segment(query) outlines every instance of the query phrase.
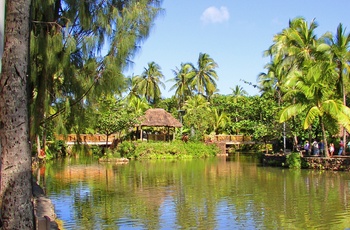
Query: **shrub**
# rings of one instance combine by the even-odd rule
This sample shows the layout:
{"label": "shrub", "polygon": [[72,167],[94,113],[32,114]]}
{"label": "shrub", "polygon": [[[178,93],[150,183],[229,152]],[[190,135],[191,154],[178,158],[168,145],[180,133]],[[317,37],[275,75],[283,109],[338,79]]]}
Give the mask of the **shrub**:
{"label": "shrub", "polygon": [[174,141],[172,142],[138,142],[132,156],[128,155],[129,157],[138,158],[160,159],[169,158],[190,158],[197,157],[195,158],[214,156],[220,151],[215,145],[207,145],[202,142],[189,142],[185,143],[181,141]]}
{"label": "shrub", "polygon": [[132,158],[133,154],[134,156],[135,148],[135,144],[133,142],[125,141],[121,143],[118,146],[117,152],[119,153],[120,157]]}
{"label": "shrub", "polygon": [[286,163],[289,168],[298,169],[302,168],[301,167],[301,158],[300,153],[292,153],[288,155],[287,155],[286,159]]}

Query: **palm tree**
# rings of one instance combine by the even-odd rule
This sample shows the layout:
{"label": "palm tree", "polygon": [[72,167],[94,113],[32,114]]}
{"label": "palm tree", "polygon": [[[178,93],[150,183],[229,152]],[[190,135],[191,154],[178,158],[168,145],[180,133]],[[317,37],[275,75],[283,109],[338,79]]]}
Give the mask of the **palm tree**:
{"label": "palm tree", "polygon": [[140,115],[146,111],[146,110],[150,108],[150,107],[145,98],[144,97],[142,98],[136,97],[132,97],[128,102],[128,104],[132,109],[134,113]]}
{"label": "palm tree", "polygon": [[218,132],[220,128],[224,128],[229,119],[226,113],[224,112],[219,113],[218,109],[214,108],[212,111],[213,117],[213,129],[216,135]]}
{"label": "palm tree", "polygon": [[337,78],[334,63],[324,61],[324,62],[311,63],[310,65],[306,65],[302,70],[296,70],[292,72],[290,78],[286,81],[285,86],[291,89],[284,95],[284,99],[293,98],[294,103],[283,109],[280,115],[280,122],[284,122],[293,117],[306,111],[306,115],[303,126],[306,129],[311,126],[316,119],[319,119],[322,131],[323,139],[325,146],[325,153],[328,158],[328,153],[327,140],[325,130],[325,119],[332,119],[343,125],[348,130],[350,130],[350,109],[342,104],[341,100],[334,99],[334,84],[331,83]]}
{"label": "palm tree", "polygon": [[283,82],[287,75],[284,67],[281,60],[280,62],[276,57],[269,62],[269,63],[265,65],[265,69],[267,69],[267,73],[260,73],[258,77],[260,92],[261,90],[262,94],[268,93],[272,93],[277,100],[279,105],[281,104],[282,92],[282,90]]}
{"label": "palm tree", "polygon": [[169,91],[176,89],[175,94],[179,101],[179,105],[178,109],[181,109],[187,97],[192,95],[190,87],[190,82],[189,80],[193,77],[195,73],[194,70],[194,66],[190,63],[182,63],[180,68],[179,70],[176,66],[176,70],[172,70],[175,76],[174,78],[169,80],[170,81],[174,81],[175,83],[170,89]]}
{"label": "palm tree", "polygon": [[[248,94],[243,88],[242,86],[236,85],[235,88],[231,88],[232,92],[231,96],[232,95],[235,98],[244,97],[242,96],[247,96]],[[237,102],[236,100],[235,102]]]}
{"label": "palm tree", "polygon": [[4,47],[4,53],[2,61],[2,68],[0,78],[1,89],[0,94],[0,144],[1,148],[0,153],[0,185],[1,229],[34,229],[34,212],[32,200],[33,196],[32,191],[32,158],[29,140],[28,98],[29,78],[28,67],[30,62],[28,59],[29,54],[30,28],[30,6],[31,1],[22,0],[20,1],[6,1],[6,24],[4,36],[6,43]]}
{"label": "palm tree", "polygon": [[274,39],[276,42],[275,49],[278,54],[279,60],[283,60],[283,65],[287,66],[289,70],[291,67],[302,68],[304,64],[314,59],[314,58],[317,53],[317,39],[314,31],[318,26],[314,19],[308,24],[304,18],[300,17],[296,18],[289,22],[289,26],[287,29],[283,30],[281,34],[276,35]]}
{"label": "palm tree", "polygon": [[155,103],[160,99],[161,93],[159,86],[159,85],[162,86],[165,90],[165,84],[160,80],[165,77],[164,76],[161,71],[161,69],[159,65],[154,62],[150,62],[149,64],[148,62],[148,68],[145,68],[143,72],[140,76],[136,76],[135,79],[135,84],[138,90],[140,95],[145,97],[150,104],[154,104]]}
{"label": "palm tree", "polygon": [[[317,23],[313,20],[308,24],[304,18],[299,17],[289,21],[289,27],[285,29],[274,37],[274,43],[265,53],[265,55],[271,55],[272,61],[267,66],[268,70],[268,74],[262,74],[259,76],[262,86],[272,86],[277,96],[279,105],[281,105],[284,92],[284,84],[291,72],[296,70],[300,71],[304,70],[304,66],[319,59],[324,53],[318,50],[318,41],[314,32],[317,27]],[[294,135],[294,140],[296,146],[298,144],[296,135]],[[284,147],[286,146],[285,135],[285,131],[284,132]],[[295,99],[291,98],[292,104]],[[293,89],[293,85],[289,87]],[[285,122],[283,128],[285,130]],[[311,137],[311,132],[310,134],[309,140]]]}
{"label": "palm tree", "polygon": [[200,53],[199,56],[198,61],[198,65],[195,71],[195,75],[191,78],[191,87],[199,94],[206,96],[206,97],[209,102],[209,99],[214,93],[217,89],[216,80],[218,80],[218,78],[217,74],[215,70],[218,66],[217,64],[208,54],[204,53]]}
{"label": "palm tree", "polygon": [[184,115],[184,122],[187,126],[191,128],[191,136],[194,136],[195,132],[195,130],[199,131],[199,135],[203,135],[205,130],[209,127],[209,123],[210,111],[210,104],[203,95],[195,95],[187,100],[184,105],[184,110],[186,111],[186,115]]}
{"label": "palm tree", "polygon": [[[231,88],[232,92],[232,94],[231,94],[233,98],[233,104],[236,108],[235,109],[235,122],[238,122],[238,108],[241,108],[237,106],[238,99],[244,97],[248,95],[248,94],[241,86],[237,85],[236,84],[235,88]],[[237,128],[236,130],[236,134],[238,134],[239,130]]]}
{"label": "palm tree", "polygon": [[[350,56],[349,50],[350,44],[350,34],[345,34],[345,29],[343,29],[343,25],[339,24],[337,28],[337,32],[334,38],[330,37],[331,52],[333,57],[333,61],[337,64],[336,69],[338,73],[337,90],[339,94],[343,99],[343,103],[346,107],[346,96],[347,94],[346,83],[349,77],[350,65],[349,66]],[[343,142],[346,143],[346,133],[343,126],[342,128],[343,138]],[[342,153],[345,154],[345,151]]]}

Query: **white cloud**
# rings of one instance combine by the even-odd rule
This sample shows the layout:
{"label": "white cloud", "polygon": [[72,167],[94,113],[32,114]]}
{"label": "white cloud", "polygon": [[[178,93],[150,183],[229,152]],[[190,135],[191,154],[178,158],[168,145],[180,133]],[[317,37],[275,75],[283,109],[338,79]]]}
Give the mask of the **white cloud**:
{"label": "white cloud", "polygon": [[213,6],[212,6],[208,8],[202,13],[200,20],[206,24],[211,23],[215,24],[216,23],[221,23],[227,21],[229,21],[228,20],[230,16],[227,7],[221,6],[219,9]]}

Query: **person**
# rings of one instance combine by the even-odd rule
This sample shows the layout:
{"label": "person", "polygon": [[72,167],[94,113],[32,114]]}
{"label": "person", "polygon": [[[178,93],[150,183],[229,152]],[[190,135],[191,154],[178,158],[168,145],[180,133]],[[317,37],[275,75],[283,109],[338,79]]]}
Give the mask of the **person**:
{"label": "person", "polygon": [[304,146],[305,154],[305,155],[309,155],[309,152],[310,146],[308,141],[306,141]]}
{"label": "person", "polygon": [[349,152],[350,150],[350,139],[347,145]]}
{"label": "person", "polygon": [[333,142],[332,144],[331,142],[329,148],[330,157],[333,157],[334,151],[335,151],[334,146]]}
{"label": "person", "polygon": [[344,144],[343,140],[340,140],[339,146],[339,150],[338,154],[339,156],[342,155],[344,148]]}
{"label": "person", "polygon": [[317,140],[313,140],[315,141],[312,143],[313,152],[314,153],[312,154],[316,156],[319,155],[319,148]]}
{"label": "person", "polygon": [[322,156],[324,156],[325,150],[325,148],[323,140],[321,140],[318,144],[319,150],[319,154]]}
{"label": "person", "polygon": [[182,137],[182,141],[186,143],[188,142],[188,136],[185,132]]}

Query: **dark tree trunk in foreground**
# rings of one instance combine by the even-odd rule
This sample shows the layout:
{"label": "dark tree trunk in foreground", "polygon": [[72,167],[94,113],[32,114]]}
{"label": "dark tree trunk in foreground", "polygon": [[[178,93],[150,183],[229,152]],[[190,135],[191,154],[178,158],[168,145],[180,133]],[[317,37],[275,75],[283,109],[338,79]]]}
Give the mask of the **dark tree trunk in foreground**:
{"label": "dark tree trunk in foreground", "polygon": [[6,2],[6,19],[5,38],[4,53],[2,61],[2,71],[0,81],[0,161],[0,196],[1,218],[3,229],[34,229],[34,224],[32,196],[31,150],[30,152],[27,100],[27,80],[29,49],[29,28],[30,0],[10,0]]}

